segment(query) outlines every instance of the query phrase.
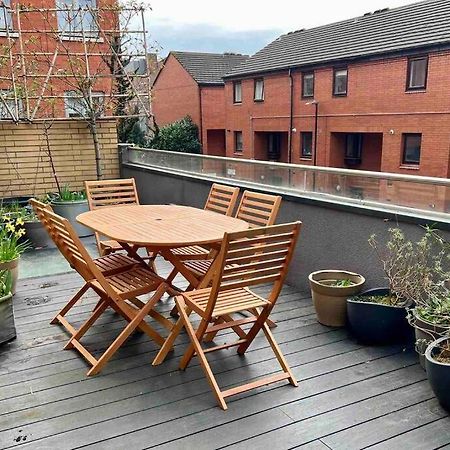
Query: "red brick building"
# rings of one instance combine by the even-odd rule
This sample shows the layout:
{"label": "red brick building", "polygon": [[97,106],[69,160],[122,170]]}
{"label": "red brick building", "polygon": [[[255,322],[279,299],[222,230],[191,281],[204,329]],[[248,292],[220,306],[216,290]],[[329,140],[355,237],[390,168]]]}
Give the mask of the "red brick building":
{"label": "red brick building", "polygon": [[225,100],[223,76],[248,58],[244,55],[183,52],[171,52],[166,59],[163,67],[160,71],[153,84],[152,95],[152,107],[156,122],[160,127],[190,115],[199,128],[200,139],[205,153],[225,156]]}
{"label": "red brick building", "polygon": [[226,156],[378,171],[446,177],[450,176],[450,2],[446,0],[427,0],[391,10],[386,9],[345,21],[308,30],[301,30],[281,36],[225,76]]}

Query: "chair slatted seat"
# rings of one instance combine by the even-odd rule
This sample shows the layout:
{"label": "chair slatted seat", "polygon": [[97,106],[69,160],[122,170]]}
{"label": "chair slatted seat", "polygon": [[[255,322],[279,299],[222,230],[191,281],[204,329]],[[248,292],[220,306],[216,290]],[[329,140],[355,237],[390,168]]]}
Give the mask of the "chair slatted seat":
{"label": "chair slatted seat", "polygon": [[[236,214],[236,218],[247,221],[251,228],[269,226],[274,224],[278,213],[281,202],[281,197],[272,195],[256,193],[249,191],[244,191],[243,195]],[[199,281],[204,277],[211,266],[212,260],[197,261],[189,258],[183,263],[196,277]]]}
{"label": "chair slatted seat", "polygon": [[[99,257],[93,260],[93,261],[96,266],[105,276],[113,274],[121,271],[128,270],[139,264],[139,261],[137,261],[124,254],[115,253]],[[50,323],[53,324],[60,323],[71,333],[74,331],[72,326],[70,326],[64,317],[70,310],[83,296],[89,288],[88,284],[86,282],[82,287],[60,311],[55,316]],[[56,245],[61,251],[60,242],[54,238],[53,231],[49,225],[45,213],[46,211],[53,212],[53,210],[49,204],[45,204],[35,199],[30,199],[30,203],[36,215]]]}
{"label": "chair slatted seat", "polygon": [[[90,210],[95,210],[100,208],[117,206],[130,205],[134,204],[139,205],[139,199],[134,178],[128,179],[103,180],[99,181],[85,181],[85,189]],[[122,250],[124,249],[118,242],[108,239],[102,239],[98,233],[94,233],[100,255],[104,255]]]}
{"label": "chair slatted seat", "polygon": [[[106,274],[101,271],[90,256],[67,219],[61,217],[47,210],[43,210],[42,214],[60,251],[69,263],[85,280],[85,285],[82,289],[83,293],[92,288],[99,295],[100,299],[91,315],[80,328],[76,329],[63,317],[57,320],[70,332],[71,336],[64,349],[75,348],[92,366],[87,375],[94,375],[98,373],[131,334],[138,328],[145,333],[158,344],[162,345],[164,341],[161,335],[150,326],[144,319],[147,315],[151,315],[169,329],[173,328],[169,321],[152,310],[155,305],[166,292],[168,287],[163,279],[151,270],[145,263],[137,265],[122,271]],[[81,342],[82,338],[108,307],[112,309],[123,317],[128,323],[118,336],[99,358],[95,358]],[[152,293],[149,300],[145,303],[136,297]]]}
{"label": "chair slatted seat", "polygon": [[[236,233],[225,234],[220,251],[209,272],[212,280],[203,280],[204,285],[193,291],[185,292],[175,298],[180,317],[154,360],[153,365],[161,364],[171,349],[180,331],[185,327],[191,343],[180,362],[180,369],[186,369],[193,356],[197,356],[218,403],[223,409],[227,409],[226,398],[260,386],[284,380],[288,380],[291,385],[297,386],[297,382],[270,330],[267,321],[281,291],[300,231],[301,222],[258,228]],[[264,333],[281,367],[281,372],[231,389],[221,390],[216,380],[206,357],[208,353],[237,346],[237,353],[243,355],[261,330]],[[237,341],[211,347],[203,348],[203,344],[209,334],[214,334],[231,327],[238,336]],[[269,283],[273,286],[266,299],[252,291],[253,286]],[[232,316],[248,310],[255,311],[255,316],[238,319]],[[190,318],[193,311],[200,316],[200,323],[195,330]],[[244,330],[243,325],[250,327]]]}

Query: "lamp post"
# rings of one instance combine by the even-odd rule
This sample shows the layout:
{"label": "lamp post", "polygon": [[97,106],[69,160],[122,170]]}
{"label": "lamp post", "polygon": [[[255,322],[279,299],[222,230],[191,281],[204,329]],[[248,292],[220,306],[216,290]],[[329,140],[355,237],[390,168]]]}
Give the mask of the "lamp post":
{"label": "lamp post", "polygon": [[313,165],[316,166],[317,164],[317,152],[318,132],[318,120],[319,106],[319,102],[315,100],[306,103],[306,105],[314,105],[315,107],[315,113],[314,134],[314,140],[313,159]]}
{"label": "lamp post", "polygon": [[[315,113],[314,134],[314,138],[313,159],[313,165],[317,167],[317,153],[318,131],[318,120],[319,106],[319,102],[315,100],[312,101],[305,104],[308,105],[314,105],[315,107]],[[316,173],[314,170],[313,175],[312,193],[313,192],[315,192],[316,188]]]}

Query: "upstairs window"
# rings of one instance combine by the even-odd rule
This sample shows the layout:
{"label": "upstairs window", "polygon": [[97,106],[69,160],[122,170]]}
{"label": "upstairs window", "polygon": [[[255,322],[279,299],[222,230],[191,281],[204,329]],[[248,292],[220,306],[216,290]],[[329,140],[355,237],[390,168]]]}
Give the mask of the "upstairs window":
{"label": "upstairs window", "polygon": [[241,81],[235,81],[233,84],[233,102],[236,103],[241,103],[242,101],[242,85]]}
{"label": "upstairs window", "polygon": [[313,132],[302,132],[301,135],[301,157],[304,158],[311,159],[312,157]]}
{"label": "upstairs window", "polygon": [[348,82],[348,69],[346,68],[339,68],[341,69],[336,69],[334,70],[333,93],[334,96],[346,96],[347,94]]}
{"label": "upstairs window", "polygon": [[57,5],[58,11],[57,15],[58,19],[58,29],[63,32],[64,35],[75,35],[80,37],[86,34],[89,38],[98,34],[98,29],[96,19],[96,10],[97,4],[96,0],[57,0]]}
{"label": "upstairs window", "polygon": [[234,134],[234,149],[235,153],[242,153],[243,151],[243,136],[242,131],[235,131]]}
{"label": "upstairs window", "polygon": [[406,165],[419,165],[420,161],[421,147],[422,134],[405,133],[403,136],[403,152],[402,163]]}
{"label": "upstairs window", "polygon": [[407,90],[425,90],[427,85],[428,63],[428,56],[422,57],[416,57],[408,59],[407,85]]}
{"label": "upstairs window", "polygon": [[89,105],[86,98],[83,97],[80,93],[73,91],[67,91],[64,95],[66,117],[89,117],[93,114],[99,116],[103,115],[104,101],[104,92],[92,92],[92,109]]}
{"label": "upstairs window", "polygon": [[310,73],[303,73],[302,76],[302,98],[313,98],[314,96],[314,73],[312,72]]}
{"label": "upstairs window", "polygon": [[3,0],[0,4],[0,31],[10,30],[11,31],[13,27],[12,20],[11,0]]}
{"label": "upstairs window", "polygon": [[261,79],[255,79],[254,84],[254,101],[264,101],[264,79],[260,78]]}

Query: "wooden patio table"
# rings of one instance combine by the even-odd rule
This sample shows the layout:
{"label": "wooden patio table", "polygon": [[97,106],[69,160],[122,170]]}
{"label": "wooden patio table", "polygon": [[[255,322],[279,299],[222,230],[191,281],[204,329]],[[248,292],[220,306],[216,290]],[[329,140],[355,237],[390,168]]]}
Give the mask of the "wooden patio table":
{"label": "wooden patio table", "polygon": [[120,243],[127,252],[136,255],[137,248],[144,247],[160,254],[178,269],[181,274],[191,283],[196,284],[196,280],[179,258],[170,249],[195,245],[219,246],[223,238],[224,233],[246,230],[249,226],[245,221],[213,212],[191,207],[175,205],[130,205],[109,207],[83,213],[77,217],[77,221],[103,235]]}

